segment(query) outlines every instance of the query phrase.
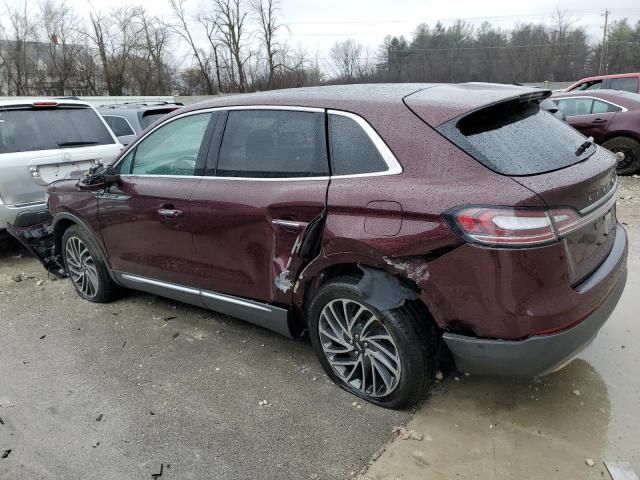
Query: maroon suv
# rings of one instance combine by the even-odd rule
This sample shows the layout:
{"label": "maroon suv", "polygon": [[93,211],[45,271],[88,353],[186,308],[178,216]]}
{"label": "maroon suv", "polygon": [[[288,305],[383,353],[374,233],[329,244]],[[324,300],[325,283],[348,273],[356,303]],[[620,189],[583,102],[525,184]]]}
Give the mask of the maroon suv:
{"label": "maroon suv", "polygon": [[400,84],[321,87],[227,97],[178,110],[154,125],[128,146],[113,167],[91,172],[83,181],[60,181],[50,188],[51,223],[12,231],[41,256],[48,269],[65,269],[82,298],[96,302],[110,302],[122,287],[154,293],[235,316],[292,337],[308,332],[319,360],[330,377],[343,388],[373,403],[399,409],[422,398],[432,379],[437,355],[449,352],[459,370],[476,374],[539,376],[564,365],[595,337],[618,301],[626,281],[627,237],[615,214],[616,189],[615,158],[538,106],[550,92],[517,87],[486,84],[436,85]]}

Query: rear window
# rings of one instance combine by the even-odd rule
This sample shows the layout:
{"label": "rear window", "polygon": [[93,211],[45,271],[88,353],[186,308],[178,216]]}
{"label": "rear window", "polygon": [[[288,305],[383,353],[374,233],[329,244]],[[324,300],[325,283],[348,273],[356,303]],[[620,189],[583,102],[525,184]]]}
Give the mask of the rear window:
{"label": "rear window", "polygon": [[142,117],[140,121],[141,127],[144,130],[155,122],[176,109],[156,110],[144,112]]}
{"label": "rear window", "polygon": [[96,112],[92,108],[72,106],[42,109],[29,108],[7,109],[0,109],[0,153],[20,152],[112,144],[116,142]]}
{"label": "rear window", "polygon": [[506,175],[529,175],[538,174],[567,167],[585,159],[595,151],[595,145],[576,156],[578,149],[585,141],[585,137],[568,125],[541,108],[537,102],[527,102],[511,101],[488,107],[468,115],[460,120],[454,120],[445,124],[438,128],[441,133],[463,150],[495,172]]}

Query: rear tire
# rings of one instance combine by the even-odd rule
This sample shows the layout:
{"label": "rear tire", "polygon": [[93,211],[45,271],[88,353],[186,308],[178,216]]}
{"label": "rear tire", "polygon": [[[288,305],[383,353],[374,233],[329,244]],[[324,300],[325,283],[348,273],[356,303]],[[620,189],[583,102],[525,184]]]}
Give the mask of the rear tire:
{"label": "rear tire", "polygon": [[[618,175],[625,176],[635,174],[640,168],[640,142],[632,138],[626,137],[615,137],[605,141],[602,145],[603,147],[609,150],[618,157],[618,163],[616,169]],[[620,159],[620,155],[624,155],[624,157]]]}
{"label": "rear tire", "polygon": [[70,227],[64,232],[62,240],[62,255],[65,267],[71,281],[79,295],[84,299],[97,303],[107,303],[117,298],[120,293],[119,287],[112,281],[105,263],[99,255],[99,251],[89,233],[82,227],[75,225]]}
{"label": "rear tire", "polygon": [[367,401],[386,408],[399,409],[410,407],[424,398],[433,378],[435,370],[436,332],[425,309],[413,302],[406,302],[400,307],[387,310],[379,310],[367,301],[358,287],[359,276],[343,276],[330,281],[320,287],[309,307],[309,330],[311,342],[317,356],[327,375],[342,388]]}

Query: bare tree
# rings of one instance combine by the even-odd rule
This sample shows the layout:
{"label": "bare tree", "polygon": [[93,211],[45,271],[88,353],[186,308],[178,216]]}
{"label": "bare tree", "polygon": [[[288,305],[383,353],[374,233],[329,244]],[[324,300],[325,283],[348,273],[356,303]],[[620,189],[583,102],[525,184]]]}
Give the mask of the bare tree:
{"label": "bare tree", "polygon": [[273,88],[273,82],[276,69],[283,66],[283,58],[279,63],[276,59],[277,56],[283,57],[283,50],[275,38],[278,31],[284,26],[278,22],[276,15],[279,9],[279,5],[278,0],[252,0],[251,7],[254,11],[258,24],[259,29],[258,34],[260,41],[265,50],[268,72],[267,89]]}
{"label": "bare tree", "polygon": [[29,95],[30,78],[36,66],[36,60],[29,56],[29,47],[34,45],[37,40],[37,17],[30,13],[27,0],[20,4],[12,5],[5,4],[8,26],[7,30],[0,26],[5,42],[4,47],[0,47],[0,61],[4,69],[9,90],[16,95]]}
{"label": "bare tree", "polygon": [[77,12],[64,0],[45,0],[41,7],[42,26],[47,42],[50,60],[55,71],[54,89],[54,93],[58,95],[64,95],[72,92],[69,84],[73,77],[77,77],[77,68],[78,58],[82,50],[82,37],[80,30]]}
{"label": "bare tree", "polygon": [[140,55],[143,59],[147,76],[145,91],[145,95],[152,91],[158,93],[167,93],[169,82],[167,72],[167,65],[165,60],[167,43],[169,39],[169,26],[158,17],[150,16],[143,7],[137,7],[135,18],[139,26],[141,37]]}
{"label": "bare tree", "polygon": [[342,80],[351,81],[362,78],[371,73],[372,69],[367,49],[361,44],[352,39],[347,40],[335,43],[328,52],[337,74]]}
{"label": "bare tree", "polygon": [[243,0],[214,0],[216,12],[219,21],[218,25],[220,30],[221,40],[227,49],[230,56],[231,72],[231,77],[236,85],[239,92],[246,92],[246,81],[244,69],[244,65],[250,59],[251,54],[245,56],[243,52],[244,48],[245,22],[247,18],[247,12],[244,8]]}
{"label": "bare tree", "polygon": [[191,29],[187,12],[185,6],[186,0],[170,0],[170,6],[173,14],[174,22],[171,26],[176,33],[188,44],[191,50],[193,57],[198,65],[200,72],[204,79],[208,94],[214,94],[215,90],[212,81],[209,60],[206,54],[196,43],[191,33]]}

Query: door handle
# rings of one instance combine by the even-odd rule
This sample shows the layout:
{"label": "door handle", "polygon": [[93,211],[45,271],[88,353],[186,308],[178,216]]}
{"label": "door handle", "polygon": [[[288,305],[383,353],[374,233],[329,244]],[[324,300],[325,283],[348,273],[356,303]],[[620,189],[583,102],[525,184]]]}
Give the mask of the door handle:
{"label": "door handle", "polygon": [[157,210],[158,214],[163,217],[169,219],[173,219],[177,218],[182,215],[182,210],[163,208],[161,208]]}
{"label": "door handle", "polygon": [[607,120],[605,119],[597,118],[590,123],[595,124],[602,124],[607,122]]}

